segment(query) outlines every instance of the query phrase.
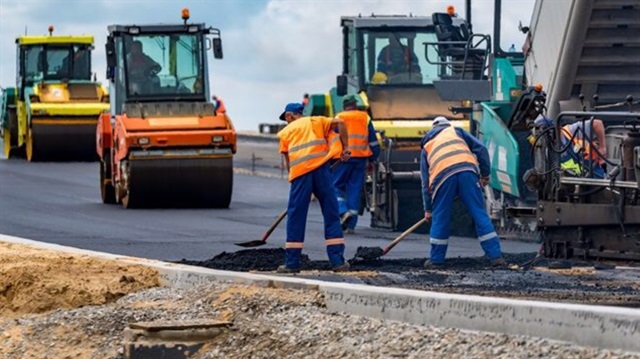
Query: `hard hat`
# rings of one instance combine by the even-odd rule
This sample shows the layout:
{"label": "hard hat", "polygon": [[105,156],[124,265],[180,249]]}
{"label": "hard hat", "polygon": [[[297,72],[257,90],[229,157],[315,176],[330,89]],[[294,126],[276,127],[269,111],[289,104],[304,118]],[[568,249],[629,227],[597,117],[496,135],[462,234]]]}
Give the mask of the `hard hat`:
{"label": "hard hat", "polygon": [[442,116],[437,116],[433,121],[432,125],[433,127],[437,126],[446,125],[451,125],[450,121],[446,118]]}
{"label": "hard hat", "polygon": [[386,84],[388,78],[386,74],[382,72],[375,72],[371,80],[372,84]]}
{"label": "hard hat", "polygon": [[350,104],[354,104],[356,105],[360,102],[358,98],[359,96],[356,94],[350,94],[343,97],[343,106],[346,106]]}

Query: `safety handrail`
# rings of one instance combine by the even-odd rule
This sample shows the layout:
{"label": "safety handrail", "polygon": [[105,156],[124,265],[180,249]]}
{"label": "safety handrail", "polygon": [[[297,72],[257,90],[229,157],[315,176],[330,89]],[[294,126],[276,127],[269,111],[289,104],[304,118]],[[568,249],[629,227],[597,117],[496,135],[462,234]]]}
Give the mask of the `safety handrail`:
{"label": "safety handrail", "polygon": [[[442,65],[451,69],[455,65],[463,65],[461,76],[463,80],[466,73],[469,56],[471,50],[482,50],[480,47],[483,42],[485,45],[483,56],[483,63],[482,67],[483,71],[488,67],[487,62],[487,58],[491,51],[491,39],[490,35],[484,34],[472,34],[467,41],[448,41],[428,42],[424,42],[425,48],[425,57],[428,63],[434,65]],[[464,57],[462,61],[433,61],[429,56],[429,46],[434,46],[435,51],[439,58],[445,58],[448,56],[441,54],[440,47],[446,45],[456,45],[464,49]],[[480,39],[476,41],[474,44],[474,39]]]}

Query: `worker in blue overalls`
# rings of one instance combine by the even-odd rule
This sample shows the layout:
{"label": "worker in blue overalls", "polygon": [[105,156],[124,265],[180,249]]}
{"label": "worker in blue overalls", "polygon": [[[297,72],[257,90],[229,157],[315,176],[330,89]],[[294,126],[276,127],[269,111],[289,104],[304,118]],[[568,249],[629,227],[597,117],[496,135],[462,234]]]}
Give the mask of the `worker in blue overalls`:
{"label": "worker in blue overalls", "polygon": [[458,195],[469,211],[475,222],[477,235],[482,248],[494,267],[501,267],[507,265],[502,256],[499,239],[486,210],[482,189],[489,182],[490,166],[489,154],[485,146],[469,133],[460,128],[455,128],[445,117],[439,116],[434,119],[431,130],[425,135],[421,143],[423,149],[421,153],[421,173],[425,220],[432,220],[430,235],[431,251],[429,260],[424,265],[429,269],[442,267],[444,265],[450,231],[451,209],[455,199]]}
{"label": "worker in blue overalls", "polygon": [[[350,159],[336,167],[333,172],[334,183],[342,222],[346,234],[354,234],[361,203],[361,196],[364,184],[367,161],[376,161],[381,150],[376,135],[375,129],[367,113],[358,109],[358,100],[357,95],[348,95],[343,100],[343,111],[336,116],[344,121],[348,131],[348,148],[351,154]],[[333,159],[339,159],[339,153]]]}
{"label": "worker in blue overalls", "polygon": [[280,151],[284,156],[289,174],[290,189],[287,213],[288,217],[286,227],[285,264],[277,268],[278,273],[299,273],[301,266],[301,254],[304,244],[306,224],[311,194],[317,197],[322,211],[325,227],[325,243],[328,257],[333,270],[337,272],[349,270],[349,264],[343,257],[345,247],[336,198],[333,186],[329,162],[336,153],[342,162],[349,159],[349,151],[333,145],[333,143],[347,144],[348,133],[342,119],[319,116],[306,117],[302,115],[304,106],[298,103],[289,103],[279,118],[287,123],[286,127],[277,134],[280,140]]}

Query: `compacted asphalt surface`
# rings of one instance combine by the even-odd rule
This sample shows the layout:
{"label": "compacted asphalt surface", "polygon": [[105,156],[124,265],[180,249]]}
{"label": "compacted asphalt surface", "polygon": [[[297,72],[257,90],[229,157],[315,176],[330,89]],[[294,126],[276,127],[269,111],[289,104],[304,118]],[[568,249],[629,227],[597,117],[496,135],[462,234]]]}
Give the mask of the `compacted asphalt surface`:
{"label": "compacted asphalt surface", "polygon": [[[233,243],[258,239],[280,212],[286,208],[289,182],[280,178],[272,178],[242,174],[250,172],[251,154],[259,153],[263,163],[267,159],[277,160],[277,145],[245,141],[240,142],[235,164],[238,172],[234,178],[234,192],[230,209],[140,209],[127,210],[117,205],[106,205],[101,203],[99,191],[99,163],[29,163],[24,160],[0,159],[0,234],[16,236],[41,241],[118,254],[165,260],[204,260],[220,253],[241,250]],[[347,236],[347,257],[352,258],[358,246],[385,246],[399,233],[368,228],[369,219],[366,215],[360,219],[356,234]],[[304,252],[314,259],[325,259],[322,218],[318,202],[312,202],[308,221]],[[427,235],[412,235],[388,254],[388,258],[426,258],[429,248]],[[475,238],[455,238],[450,241],[449,257],[483,255]],[[503,241],[503,251],[512,253],[536,251],[538,244]],[[284,221],[262,248],[283,247],[285,236]],[[281,172],[274,161],[273,165],[259,163],[258,167],[263,167],[275,177]]]}

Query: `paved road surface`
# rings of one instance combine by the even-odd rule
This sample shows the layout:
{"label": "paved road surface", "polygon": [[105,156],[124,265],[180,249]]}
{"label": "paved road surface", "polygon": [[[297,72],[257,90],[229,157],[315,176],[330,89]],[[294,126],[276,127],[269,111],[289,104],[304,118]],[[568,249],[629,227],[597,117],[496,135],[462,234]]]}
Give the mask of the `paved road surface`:
{"label": "paved road surface", "polygon": [[[236,174],[235,178],[233,200],[229,210],[193,209],[172,209],[126,210],[119,206],[102,204],[98,194],[98,163],[28,163],[22,160],[0,160],[0,233],[93,250],[165,260],[176,260],[184,258],[202,260],[224,251],[235,251],[239,249],[233,242],[258,239],[278,213],[286,207],[288,183],[280,179]],[[348,257],[352,256],[357,246],[383,246],[397,234],[368,228],[368,218],[362,218],[358,234],[347,237]],[[324,259],[322,220],[318,204],[313,202],[309,218],[305,251],[314,259]],[[387,256],[399,258],[426,257],[428,249],[428,236],[414,234]],[[476,239],[452,239],[449,256],[482,255]],[[534,252],[537,245],[516,242],[503,242],[503,249],[509,252]],[[270,147],[261,144],[241,143],[245,150],[236,163],[245,167],[253,145],[259,151],[268,151]],[[284,224],[272,236],[269,247],[282,246],[284,241]]]}

